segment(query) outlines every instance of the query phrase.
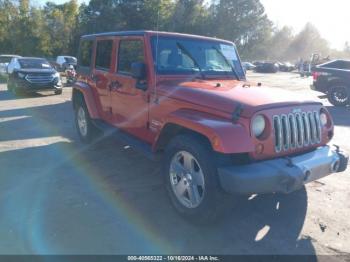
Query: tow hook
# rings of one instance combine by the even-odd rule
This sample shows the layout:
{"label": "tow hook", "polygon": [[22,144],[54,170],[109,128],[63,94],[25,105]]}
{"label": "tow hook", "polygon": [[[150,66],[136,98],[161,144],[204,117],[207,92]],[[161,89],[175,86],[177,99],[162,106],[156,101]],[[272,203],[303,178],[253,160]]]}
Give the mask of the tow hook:
{"label": "tow hook", "polygon": [[291,158],[289,157],[285,157],[285,158],[287,161],[287,166],[290,167],[294,167],[295,166]]}

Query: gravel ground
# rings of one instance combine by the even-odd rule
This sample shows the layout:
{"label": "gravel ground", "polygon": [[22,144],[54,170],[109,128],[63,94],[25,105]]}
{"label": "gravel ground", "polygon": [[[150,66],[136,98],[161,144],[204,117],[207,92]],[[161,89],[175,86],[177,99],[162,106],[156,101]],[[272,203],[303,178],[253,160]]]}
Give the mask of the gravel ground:
{"label": "gravel ground", "polygon": [[[66,87],[62,95],[46,93],[16,98],[7,92],[5,83],[0,86],[0,254],[214,254],[310,254],[325,255],[350,253],[350,192],[350,171],[334,175],[309,184],[305,190],[289,195],[266,195],[248,199],[243,197],[237,205],[233,205],[226,219],[212,226],[202,227],[189,224],[179,217],[170,204],[162,185],[159,163],[153,163],[115,139],[100,142],[88,148],[79,142],[74,125],[71,101],[71,88]],[[310,90],[311,78],[302,78],[292,73],[264,74],[248,73],[249,79],[274,88],[285,88],[317,100],[321,94]],[[327,105],[335,120],[336,128],[334,142],[350,152],[350,110],[330,106],[324,98],[320,100]]]}

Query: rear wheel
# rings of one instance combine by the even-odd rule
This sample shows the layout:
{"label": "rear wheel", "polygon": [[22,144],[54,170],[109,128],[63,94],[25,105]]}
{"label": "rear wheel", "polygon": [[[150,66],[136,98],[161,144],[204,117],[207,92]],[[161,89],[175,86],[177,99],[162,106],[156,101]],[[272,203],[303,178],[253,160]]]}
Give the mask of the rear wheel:
{"label": "rear wheel", "polygon": [[350,102],[350,92],[349,87],[342,83],[337,83],[330,87],[328,93],[328,99],[331,104],[335,106],[345,106],[349,104]]}
{"label": "rear wheel", "polygon": [[85,104],[84,101],[78,101],[76,106],[75,109],[75,117],[76,127],[80,138],[82,142],[87,143],[89,143],[93,141],[97,134],[97,130],[95,126],[93,124],[90,117],[89,113]]}
{"label": "rear wheel", "polygon": [[167,147],[165,154],[165,159],[163,169],[166,187],[171,201],[178,212],[187,219],[196,224],[207,224],[219,218],[223,215],[226,208],[227,201],[229,198],[227,194],[223,192],[219,184],[216,162],[213,156],[214,154],[209,145],[201,139],[193,135],[179,135],[173,139]]}

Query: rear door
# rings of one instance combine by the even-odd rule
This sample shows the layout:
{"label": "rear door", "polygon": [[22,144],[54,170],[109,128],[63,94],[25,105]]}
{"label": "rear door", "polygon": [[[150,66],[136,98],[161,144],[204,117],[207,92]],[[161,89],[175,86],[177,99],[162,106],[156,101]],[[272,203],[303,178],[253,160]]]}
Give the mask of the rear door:
{"label": "rear door", "polygon": [[115,45],[113,37],[108,37],[106,38],[97,38],[95,45],[95,57],[93,65],[92,76],[91,76],[96,96],[103,119],[107,121],[110,121],[111,114],[112,110],[111,105],[110,88],[111,78],[115,69],[114,66],[115,58]]}
{"label": "rear door", "polygon": [[149,90],[143,91],[136,88],[136,80],[131,75],[131,64],[135,62],[145,62],[146,52],[145,54],[144,38],[140,36],[130,36],[128,37],[122,37],[118,38],[117,51],[116,72],[115,70],[111,91],[113,121],[115,125],[144,140],[149,140],[149,129],[147,129],[149,108],[148,98]]}

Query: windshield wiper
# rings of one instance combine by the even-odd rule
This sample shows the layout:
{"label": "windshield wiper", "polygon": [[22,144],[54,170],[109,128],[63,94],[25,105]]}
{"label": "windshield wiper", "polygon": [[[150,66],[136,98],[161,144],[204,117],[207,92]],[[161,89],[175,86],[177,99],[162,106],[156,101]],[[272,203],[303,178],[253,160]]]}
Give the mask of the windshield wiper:
{"label": "windshield wiper", "polygon": [[192,60],[195,66],[199,69],[201,77],[203,78],[201,79],[205,79],[205,74],[204,74],[202,69],[199,64],[189,51],[180,43],[178,42],[176,42],[177,47]]}
{"label": "windshield wiper", "polygon": [[218,47],[213,46],[213,48],[224,60],[226,64],[230,67],[232,72],[235,76],[237,80],[241,80],[240,79],[237,72],[236,71],[234,67],[229,61],[226,57],[222,52],[222,51],[217,48]]}

